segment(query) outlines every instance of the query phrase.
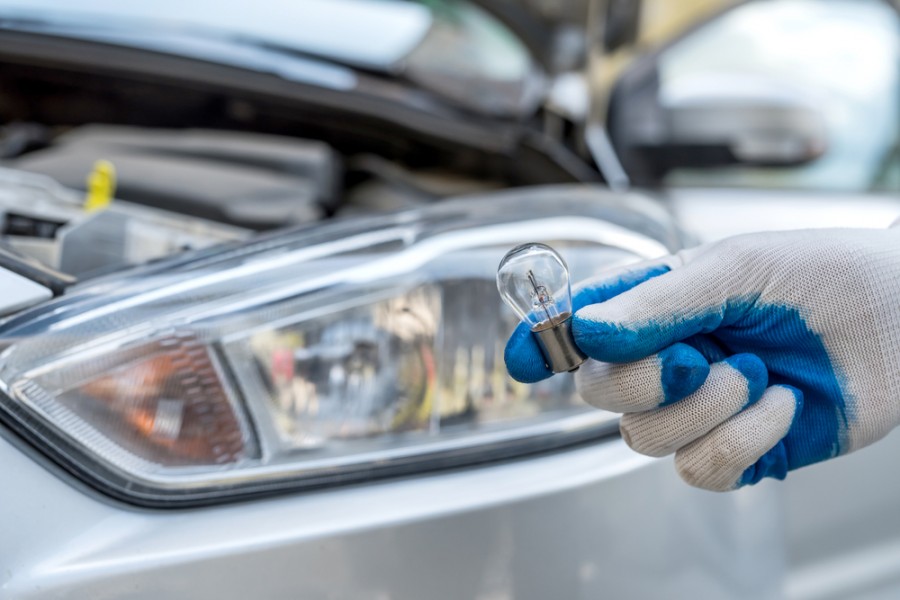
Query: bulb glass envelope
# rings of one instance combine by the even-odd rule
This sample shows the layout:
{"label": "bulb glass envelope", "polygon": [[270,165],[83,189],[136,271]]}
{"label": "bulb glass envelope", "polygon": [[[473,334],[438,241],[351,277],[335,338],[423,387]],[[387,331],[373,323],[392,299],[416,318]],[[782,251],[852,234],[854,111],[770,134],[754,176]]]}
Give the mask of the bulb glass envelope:
{"label": "bulb glass envelope", "polygon": [[197,504],[278,490],[349,482],[507,457],[583,441],[614,430],[613,416],[586,408],[575,396],[570,375],[529,386],[515,383],[505,372],[501,351],[518,317],[502,305],[495,289],[495,266],[508,247],[529,239],[544,239],[565,250],[576,278],[668,250],[657,238],[598,217],[612,212],[595,198],[548,202],[512,197],[462,201],[376,219],[371,218],[264,237],[243,245],[195,254],[82,285],[60,299],[11,318],[0,326],[0,416],[41,450],[106,493],[141,504],[157,506]]}
{"label": "bulb glass envelope", "polygon": [[523,321],[528,323],[533,330],[560,322],[572,314],[571,291],[568,268],[561,256],[553,249],[544,244],[532,242],[520,245],[508,252],[503,258],[498,269],[497,280],[498,290],[505,301]]}

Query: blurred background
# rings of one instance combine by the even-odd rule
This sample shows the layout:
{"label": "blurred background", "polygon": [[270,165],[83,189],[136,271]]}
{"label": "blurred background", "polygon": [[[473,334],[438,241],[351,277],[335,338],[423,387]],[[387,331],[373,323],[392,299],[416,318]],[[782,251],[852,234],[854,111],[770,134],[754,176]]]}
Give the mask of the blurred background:
{"label": "blurred background", "polygon": [[[499,303],[493,280],[500,257],[513,244],[539,238],[564,251],[575,281],[626,263],[742,232],[809,227],[887,227],[900,213],[900,5],[892,0],[267,0],[223,3],[217,0],[0,0],[0,265],[50,288],[62,307],[11,320],[0,339],[26,348],[0,366],[0,379],[21,377],[77,416],[32,444],[115,501],[41,481],[30,462],[18,468],[18,510],[36,512],[34,497],[58,499],[41,535],[0,520],[0,537],[29,542],[0,582],[19,597],[207,597],[491,598],[690,597],[694,598],[900,598],[900,434],[850,457],[793,473],[787,482],[721,496],[685,488],[669,463],[635,457],[619,441],[615,417],[586,408],[566,375],[530,387],[508,379],[502,349],[517,319]],[[98,332],[131,335],[145,321],[156,328],[124,353],[111,352],[101,363],[44,369],[94,351],[84,340]],[[209,411],[181,412],[179,401],[200,396],[217,407],[216,437],[201,428],[178,438]],[[166,296],[208,276],[214,281],[200,293]],[[214,382],[197,393],[196,372]],[[102,312],[119,300],[121,313]]]}

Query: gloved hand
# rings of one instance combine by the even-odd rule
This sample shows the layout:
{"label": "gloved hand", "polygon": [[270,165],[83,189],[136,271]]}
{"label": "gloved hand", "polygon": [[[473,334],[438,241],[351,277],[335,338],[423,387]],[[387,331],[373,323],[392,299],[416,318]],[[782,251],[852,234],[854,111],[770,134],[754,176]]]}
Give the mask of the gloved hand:
{"label": "gloved hand", "polygon": [[[655,457],[675,453],[676,468],[687,483],[710,490],[727,491],[771,477],[783,479],[788,471],[856,450],[883,437],[900,422],[900,231],[890,230],[817,230],[746,235],[691,249],[585,285],[574,294],[573,332],[577,343],[590,358],[575,375],[582,399],[599,408],[625,413],[619,425],[624,439],[635,451]],[[551,376],[528,329],[522,324],[508,342],[505,357],[509,373],[519,381],[532,382]]]}

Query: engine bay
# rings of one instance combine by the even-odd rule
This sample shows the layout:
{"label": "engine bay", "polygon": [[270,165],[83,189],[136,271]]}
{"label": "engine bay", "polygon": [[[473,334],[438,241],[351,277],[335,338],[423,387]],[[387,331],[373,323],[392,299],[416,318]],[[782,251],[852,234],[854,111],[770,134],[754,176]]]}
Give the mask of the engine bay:
{"label": "engine bay", "polygon": [[[0,140],[0,235],[7,248],[48,267],[82,279],[194,249],[246,238],[258,231],[313,224],[338,216],[371,213],[420,206],[448,196],[500,188],[502,182],[467,177],[436,169],[416,171],[372,153],[346,158],[324,142],[265,134],[205,129],[159,129],[120,125],[87,125],[56,130],[27,122],[4,126]],[[108,177],[110,201],[99,210],[89,206],[98,175]]]}
{"label": "engine bay", "polygon": [[[250,70],[111,44],[8,30],[0,54],[0,229],[4,250],[82,280],[192,249],[243,239],[258,232],[282,228],[311,226],[329,219],[421,207],[449,197],[529,185],[597,181],[598,173],[565,145],[529,122],[485,117],[448,104],[405,81],[362,71],[353,72],[353,89],[333,90],[287,79],[274,72]],[[91,185],[101,175],[114,185],[111,202],[99,211],[90,207]]]}

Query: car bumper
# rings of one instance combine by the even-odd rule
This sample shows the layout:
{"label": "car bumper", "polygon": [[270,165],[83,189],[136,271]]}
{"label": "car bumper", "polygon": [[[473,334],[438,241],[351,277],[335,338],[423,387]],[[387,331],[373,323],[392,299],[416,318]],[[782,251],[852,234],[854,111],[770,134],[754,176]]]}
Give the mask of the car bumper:
{"label": "car bumper", "polygon": [[632,453],[618,437],[575,449],[499,464],[214,507],[170,511],[138,509],[96,495],[39,460],[13,440],[0,438],[0,459],[5,477],[0,526],[0,596],[20,599],[267,598],[379,598],[390,599],[668,597],[777,598],[783,574],[782,507],[777,488],[767,484],[733,494],[716,494],[692,489],[679,481],[669,460],[651,460]]}

